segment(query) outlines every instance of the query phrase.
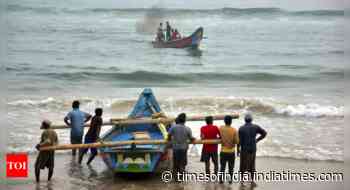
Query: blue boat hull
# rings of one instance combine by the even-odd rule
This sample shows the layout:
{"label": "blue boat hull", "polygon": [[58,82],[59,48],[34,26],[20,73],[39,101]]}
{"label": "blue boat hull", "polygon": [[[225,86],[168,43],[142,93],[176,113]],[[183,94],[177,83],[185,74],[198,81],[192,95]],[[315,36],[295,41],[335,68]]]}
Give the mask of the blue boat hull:
{"label": "blue boat hull", "polygon": [[[116,173],[142,173],[155,172],[160,168],[167,168],[170,163],[168,148],[164,145],[155,145],[126,145],[115,147],[100,148],[100,153],[106,165]],[[167,128],[161,124],[132,124],[134,125],[115,126],[102,136],[103,141],[111,141],[115,142],[119,141],[143,139],[160,140],[167,138]],[[129,118],[140,118],[151,117],[152,114],[161,112],[159,105],[150,89],[145,89],[134,107],[133,111],[130,113]]]}

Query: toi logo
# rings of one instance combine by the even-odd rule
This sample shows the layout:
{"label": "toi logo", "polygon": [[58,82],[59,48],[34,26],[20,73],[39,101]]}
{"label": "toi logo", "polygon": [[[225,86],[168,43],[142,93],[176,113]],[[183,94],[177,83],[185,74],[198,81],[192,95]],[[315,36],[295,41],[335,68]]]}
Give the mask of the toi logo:
{"label": "toi logo", "polygon": [[15,153],[13,154],[7,154],[6,157],[6,176],[9,177],[28,177],[28,158],[27,154],[23,153]]}

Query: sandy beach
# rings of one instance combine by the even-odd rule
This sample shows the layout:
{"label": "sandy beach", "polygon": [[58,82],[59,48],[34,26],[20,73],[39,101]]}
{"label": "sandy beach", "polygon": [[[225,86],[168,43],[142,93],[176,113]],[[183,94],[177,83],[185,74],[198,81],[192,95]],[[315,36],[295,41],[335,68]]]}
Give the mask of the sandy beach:
{"label": "sandy beach", "polygon": [[[13,180],[8,178],[5,182],[3,178],[1,185],[7,189],[11,190],[34,189],[42,189],[57,190],[61,189],[70,190],[77,189],[110,190],[114,189],[147,190],[169,189],[172,190],[226,190],[253,189],[249,186],[242,188],[238,182],[231,185],[227,183],[223,184],[215,183],[198,182],[176,183],[174,182],[166,183],[161,180],[161,174],[157,174],[139,175],[135,177],[115,175],[108,170],[100,158],[96,158],[90,166],[83,164],[78,166],[71,156],[65,153],[61,154],[56,154],[55,169],[53,178],[51,182],[47,182],[47,170],[41,172],[41,182],[37,184],[34,178],[33,164],[37,156],[31,155],[29,159],[30,166],[29,177],[25,179],[21,179]],[[266,172],[271,171],[279,172],[288,170],[296,172],[315,172],[316,174],[332,172],[344,173],[344,162],[318,161],[313,161],[278,158],[271,158],[259,157],[257,160],[257,170]],[[326,189],[330,189],[334,190],[343,189],[344,182],[303,182],[299,181],[289,182],[269,182],[259,181],[255,190],[278,190],[282,189],[287,190]],[[188,172],[203,172],[205,166],[200,162],[198,157],[190,157],[190,161],[187,168]],[[239,164],[235,164],[235,171],[237,171]]]}

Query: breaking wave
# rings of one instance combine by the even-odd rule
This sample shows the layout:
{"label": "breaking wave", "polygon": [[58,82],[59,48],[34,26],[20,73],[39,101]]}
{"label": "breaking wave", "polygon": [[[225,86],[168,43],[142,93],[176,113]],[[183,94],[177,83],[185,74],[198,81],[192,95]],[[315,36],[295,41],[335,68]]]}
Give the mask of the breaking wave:
{"label": "breaking wave", "polygon": [[[236,111],[243,113],[247,111],[262,114],[272,114],[289,117],[309,117],[313,118],[326,117],[344,117],[344,106],[334,105],[322,105],[314,103],[300,104],[291,104],[284,102],[280,102],[270,98],[246,98],[232,97],[212,98],[209,97],[205,98],[196,98],[170,99],[162,99],[159,101],[163,110],[167,113],[173,113],[186,112],[196,114],[205,112],[209,114],[214,114],[232,112]],[[38,108],[45,108],[49,110],[51,109],[54,111],[58,109],[65,110],[70,107],[72,100],[62,99],[57,99],[51,97],[41,100],[20,100],[9,102],[7,106],[33,109]],[[123,113],[130,111],[136,100],[116,99],[107,99],[99,100],[87,97],[79,99],[83,105],[89,108],[100,107]]]}
{"label": "breaking wave", "polygon": [[340,79],[344,78],[344,72],[340,71],[317,73],[301,76],[293,73],[287,74],[276,74],[268,72],[246,72],[224,73],[205,72],[201,73],[167,73],[147,71],[136,71],[127,73],[125,72],[114,72],[83,71],[79,72],[66,72],[58,73],[54,72],[44,73],[33,73],[29,75],[41,76],[55,79],[72,81],[73,80],[77,81],[82,80],[89,80],[110,81],[121,82],[125,81],[137,84],[165,84],[169,85],[174,84],[183,84],[202,83],[209,84],[212,82],[218,83],[240,81],[272,82],[287,82],[296,81],[319,80],[320,75],[329,77],[326,79]]}

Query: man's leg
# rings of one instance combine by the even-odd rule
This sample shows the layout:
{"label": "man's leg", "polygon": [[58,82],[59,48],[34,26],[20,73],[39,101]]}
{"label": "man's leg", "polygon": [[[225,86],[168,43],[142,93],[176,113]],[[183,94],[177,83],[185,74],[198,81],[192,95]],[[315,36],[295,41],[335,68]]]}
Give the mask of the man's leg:
{"label": "man's leg", "polygon": [[225,156],[223,152],[220,152],[220,171],[222,175],[219,177],[221,177],[220,179],[220,183],[223,183],[223,178],[225,175],[226,161]]}
{"label": "man's leg", "polygon": [[178,159],[179,159],[178,156],[178,150],[173,149],[173,174],[176,175],[177,175],[177,172],[179,172],[179,169],[178,162],[179,164]]}
{"label": "man's leg", "polygon": [[206,174],[210,174],[210,160],[208,159],[209,160],[205,160],[205,170]]}
{"label": "man's leg", "polygon": [[239,166],[240,178],[241,183],[242,185],[244,181],[245,182],[244,174],[247,170],[246,165],[247,165],[246,161],[247,162],[246,152],[241,151],[240,156],[240,168]]}
{"label": "man's leg", "polygon": [[[81,136],[77,138],[77,143],[75,144],[82,144],[83,143],[82,139],[83,141],[83,136]],[[79,155],[81,155],[83,150],[84,149],[78,149]]]}
{"label": "man's leg", "polygon": [[217,174],[218,172],[218,167],[219,169],[218,162],[218,153],[216,152],[214,153],[212,153],[212,159],[214,166],[214,173]]}
{"label": "man's leg", "polygon": [[36,182],[39,182],[40,180],[40,169],[37,163],[35,165],[35,172]]}
{"label": "man's leg", "polygon": [[86,154],[88,150],[87,148],[83,148],[85,149],[80,149],[79,154],[79,156],[78,163],[81,164],[84,154]]}
{"label": "man's leg", "polygon": [[234,170],[235,158],[235,153],[230,154],[232,153],[228,154],[228,164],[230,177],[230,181],[228,182],[232,183]]}
{"label": "man's leg", "polygon": [[50,181],[53,175],[54,168],[49,168],[48,175],[48,181]]}
{"label": "man's leg", "polygon": [[251,177],[251,182],[252,186],[256,187],[257,186],[254,180],[255,176],[255,164],[256,156],[256,152],[253,152],[251,155],[251,165],[250,169]]}
{"label": "man's leg", "polygon": [[[79,142],[78,138],[80,138],[76,136],[72,136],[72,134],[70,138],[71,144],[78,144],[78,140]],[[72,156],[76,156],[76,149],[72,149]]]}
{"label": "man's leg", "polygon": [[186,160],[186,155],[187,157],[186,152],[188,151],[184,150],[181,150],[180,153],[179,169],[180,173],[184,173],[185,172]]}
{"label": "man's leg", "polygon": [[94,159],[97,154],[97,149],[96,148],[92,148],[90,149],[91,153],[91,154],[88,160],[87,165],[89,165],[93,159]]}

